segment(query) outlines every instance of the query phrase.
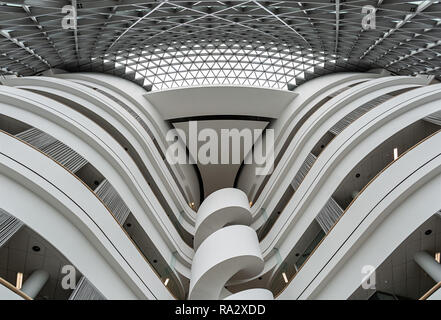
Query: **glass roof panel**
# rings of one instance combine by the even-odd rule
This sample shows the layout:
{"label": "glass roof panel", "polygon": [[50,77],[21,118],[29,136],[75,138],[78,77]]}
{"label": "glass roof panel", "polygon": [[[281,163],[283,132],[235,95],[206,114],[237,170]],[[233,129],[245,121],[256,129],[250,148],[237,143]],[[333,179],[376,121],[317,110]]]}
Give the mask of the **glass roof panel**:
{"label": "glass roof panel", "polygon": [[[402,0],[365,0],[245,1],[195,1],[95,0],[10,0],[0,2],[0,74],[34,75],[53,67],[72,71],[97,71],[111,73],[128,79],[153,90],[200,84],[237,84],[262,86],[285,89],[326,73],[347,70],[363,71],[373,68],[384,68],[396,74],[432,74],[440,78],[441,5],[439,0],[408,1]],[[369,20],[369,28],[363,25]]]}

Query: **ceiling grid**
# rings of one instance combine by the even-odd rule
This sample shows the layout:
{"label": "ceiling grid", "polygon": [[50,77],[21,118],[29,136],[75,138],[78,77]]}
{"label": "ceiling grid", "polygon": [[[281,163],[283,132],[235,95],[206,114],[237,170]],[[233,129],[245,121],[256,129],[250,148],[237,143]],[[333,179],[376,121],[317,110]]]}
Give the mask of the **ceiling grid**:
{"label": "ceiling grid", "polygon": [[[34,75],[53,67],[73,71],[95,71],[111,73],[131,80],[149,89],[158,90],[189,85],[228,84],[251,85],[284,89],[298,85],[316,76],[342,70],[363,71],[373,68],[384,68],[396,74],[431,74],[440,79],[441,5],[438,0],[405,1],[401,0],[316,0],[294,1],[179,1],[105,0],[7,0],[0,3],[0,74]],[[367,30],[362,29],[362,8],[367,6],[376,8],[376,28]],[[67,17],[63,6],[77,6],[77,29],[63,29],[62,23]]]}

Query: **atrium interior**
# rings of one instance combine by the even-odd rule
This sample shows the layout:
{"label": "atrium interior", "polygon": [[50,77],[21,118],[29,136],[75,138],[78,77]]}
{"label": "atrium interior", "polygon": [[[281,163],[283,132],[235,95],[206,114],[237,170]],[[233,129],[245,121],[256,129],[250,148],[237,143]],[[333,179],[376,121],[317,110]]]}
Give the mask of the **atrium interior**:
{"label": "atrium interior", "polygon": [[213,1],[131,0],[1,0],[0,9],[0,300],[315,300],[412,300],[441,299],[441,0],[307,0],[303,1],[251,0]]}

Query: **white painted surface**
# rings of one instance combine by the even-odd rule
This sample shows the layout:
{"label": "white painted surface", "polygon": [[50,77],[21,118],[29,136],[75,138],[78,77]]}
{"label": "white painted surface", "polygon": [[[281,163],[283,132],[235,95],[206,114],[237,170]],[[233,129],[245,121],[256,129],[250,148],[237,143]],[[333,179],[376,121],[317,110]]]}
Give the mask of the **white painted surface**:
{"label": "white painted surface", "polygon": [[260,288],[255,288],[257,289],[252,289],[244,290],[240,292],[233,294],[225,298],[224,300],[274,300],[274,297],[271,291],[266,289]]}
{"label": "white painted surface", "polygon": [[[247,197],[241,190],[233,188],[225,188],[212,193],[202,204],[198,212],[195,243],[196,252],[192,263],[189,299],[220,299],[228,295],[225,285],[248,280],[260,274],[264,268],[264,262],[261,252],[256,232],[247,225],[252,221]],[[272,292],[247,290],[234,296],[238,299],[272,299]]]}
{"label": "white painted surface", "polygon": [[[3,101],[2,112],[42,130],[58,139],[76,151],[97,168],[111,183],[116,189],[131,211],[155,243],[158,249],[166,259],[175,251],[179,252],[183,263],[189,266],[193,252],[183,241],[156,198],[134,162],[119,143],[98,125],[86,117],[64,105],[55,101],[21,89],[1,87],[0,94]],[[189,269],[179,271],[184,274],[189,274]],[[167,236],[166,233],[175,235]]]}
{"label": "white painted surface", "polygon": [[214,115],[248,115],[273,118],[278,118],[286,107],[291,103],[296,96],[296,94],[290,91],[266,88],[243,86],[203,86],[173,89],[151,92],[145,96],[161,115],[164,120],[187,117]]}
{"label": "white painted surface", "polygon": [[364,276],[361,272],[363,266],[368,265],[378,267],[393,251],[400,244],[418,227],[438,210],[441,206],[441,200],[439,196],[439,187],[441,183],[441,155],[436,147],[441,143],[441,134],[438,133],[416,147],[400,158],[379,175],[358,197],[300,271],[279,298],[284,299],[346,299],[359,287]]}
{"label": "white painted surface", "polygon": [[262,271],[264,266],[263,260],[255,231],[251,227],[240,225],[235,225],[220,229],[208,237],[201,245],[195,254],[193,261],[191,273],[191,280],[189,294],[189,299],[215,300],[219,299],[222,288],[231,279],[245,279],[254,276]]}
{"label": "white painted surface", "polygon": [[[196,123],[198,133],[206,131],[208,129],[212,132],[216,132],[217,142],[217,164],[210,163],[205,165],[198,160],[197,165],[199,169],[203,183],[204,193],[205,198],[215,191],[224,188],[233,187],[239,167],[240,167],[245,156],[250,152],[252,145],[246,146],[241,140],[239,149],[234,148],[234,157],[238,157],[240,161],[233,161],[233,138],[228,143],[229,150],[227,147],[226,138],[222,144],[222,130],[239,130],[239,132],[250,132],[254,140],[254,130],[264,130],[268,123],[264,121],[237,120],[201,120]],[[178,122],[173,125],[177,128],[183,130],[187,139],[187,145],[190,149],[188,141],[189,137],[189,122]],[[197,143],[198,151],[208,141],[204,140]],[[226,164],[223,164],[221,156],[226,156],[228,151],[229,158]],[[198,159],[198,154],[195,154],[194,158]],[[256,140],[260,136],[256,134]]]}
{"label": "white painted surface", "polygon": [[23,298],[8,288],[0,284],[0,300],[24,300],[24,298]]}
{"label": "white painted surface", "polygon": [[99,199],[76,178],[59,165],[41,153],[8,135],[0,134],[1,146],[9,146],[0,150],[0,199],[3,209],[19,219],[47,240],[90,280],[99,291],[108,299],[172,299],[171,295],[151,267],[140,254],[118,224]]}
{"label": "white painted surface", "polygon": [[204,240],[210,235],[223,227],[227,225],[249,225],[251,222],[251,217],[250,208],[246,194],[241,191],[241,190],[233,188],[224,188],[213,193],[204,200],[198,211],[196,222],[196,230],[194,242],[194,247],[196,251]]}
{"label": "white painted surface", "polygon": [[436,290],[432,295],[431,295],[426,299],[428,300],[441,300],[441,289]]}
{"label": "white painted surface", "polygon": [[[347,86],[362,81],[378,78],[379,76],[375,74],[355,73],[340,73],[328,75],[314,79],[297,87],[293,92],[298,96],[285,109],[282,115],[275,120],[270,126],[275,132],[275,138],[274,151],[275,157],[281,152],[287,151],[281,149],[296,124],[319,102],[330,94]],[[255,176],[255,164],[251,164],[244,167],[240,176],[237,187],[243,190],[248,194],[254,182],[259,187],[265,176]],[[261,206],[260,196],[257,208]],[[262,144],[261,139],[255,144]]]}
{"label": "white painted surface", "polygon": [[[150,130],[151,130],[163,153],[165,153],[169,144],[165,139],[167,131],[170,129],[156,109],[145,97],[147,91],[130,81],[106,74],[94,73],[66,73],[68,74],[56,75],[55,77],[64,79],[68,79],[76,82],[98,88],[108,93],[132,108],[147,124]],[[194,169],[191,165],[176,165],[179,169],[172,166],[172,170],[175,169],[175,175],[184,188],[182,189],[190,188],[193,199],[197,207],[199,204],[199,182]],[[168,170],[163,172],[165,182],[171,180]],[[192,216],[191,210],[187,206],[183,206],[183,210]],[[180,194],[180,191],[173,188],[172,196]],[[163,160],[156,155],[155,160],[160,163]],[[155,154],[155,148],[151,148],[151,152]]]}
{"label": "white painted surface", "polygon": [[[396,90],[421,86],[424,82],[420,79],[409,77],[387,77],[385,78],[375,79],[358,85],[343,92],[327,102],[309,117],[308,119],[296,133],[275,170],[252,209],[253,216],[258,219],[253,226],[257,229],[263,222],[259,207],[265,208],[267,212],[272,212],[288,187],[307,156],[319,140],[329,129],[346,115],[360,106],[369,101],[378,97]],[[249,177],[248,183],[253,183],[261,181],[262,177],[255,180]],[[297,122],[300,117],[295,117]],[[248,174],[254,175],[251,171]]]}
{"label": "white painted surface", "polygon": [[[270,257],[274,248],[278,247],[283,258],[287,255],[317,211],[345,175],[365,155],[387,138],[414,121],[440,109],[437,101],[441,98],[439,85],[422,88],[393,99],[352,124],[330,144],[319,159],[287,208],[286,213],[260,245],[253,229],[248,226],[251,214],[256,218],[252,227],[257,228],[264,222],[258,215],[261,207],[273,208],[309,149],[326,130],[346,114],[373,97],[398,88],[421,84],[416,79],[397,77],[379,79],[349,90],[323,106],[323,110],[313,114],[294,138],[288,154],[276,176],[250,214],[247,195],[226,190],[224,195],[202,204],[198,216],[186,209],[182,223],[193,233],[195,229],[196,254],[181,244],[178,236],[168,230],[170,224],[150,198],[155,196],[144,190],[149,190],[133,163],[117,143],[89,120],[54,102],[28,101],[35,98],[47,100],[29,92],[18,98],[20,91],[1,90],[8,101],[1,106],[5,113],[41,128],[85,155],[101,170],[105,171],[149,234],[154,235],[154,242],[165,257],[178,248],[181,256],[177,268],[186,277],[190,276],[188,266],[192,263],[191,298],[218,298],[225,284],[246,281],[273,267],[277,260],[271,257],[265,266],[262,257]],[[18,153],[13,155],[15,142],[8,142],[8,154],[19,163],[1,157],[0,166],[3,203],[13,192],[20,195],[21,203],[8,204],[10,211],[18,215],[37,209],[45,212],[45,221],[52,221],[74,239],[85,246],[87,260],[63,239],[61,233],[53,233],[33,216],[21,217],[79,266],[103,294],[112,298],[171,298],[161,282],[145,263],[129,254],[137,254],[99,207],[74,181],[38,155],[17,147]],[[304,299],[308,298],[347,297],[358,281],[357,267],[371,259],[378,264],[424,216],[409,220],[403,213],[406,204],[408,212],[430,209],[428,197],[434,195],[434,182],[440,183],[435,168],[419,180],[405,181],[409,186],[388,203],[379,203],[376,220],[367,220],[354,239],[342,245],[342,238],[355,228],[354,224],[382,194],[380,184],[370,196],[368,203],[363,201],[364,191],[354,203],[359,206],[359,212],[343,218],[332,231],[281,297]],[[45,82],[44,78],[38,87],[34,81],[28,83],[30,88],[44,88],[47,92],[63,92],[88,108],[99,110],[100,116],[110,121],[141,150],[149,148],[143,159],[168,192],[167,201],[174,204],[174,212],[185,207],[183,201],[172,195],[175,188],[165,169],[158,162],[151,143],[136,123],[109,101],[98,103],[98,97],[77,82],[70,89],[69,82],[59,83]],[[359,74],[347,74],[328,78],[319,89],[314,88],[312,80],[304,94],[299,92],[275,126],[279,132],[279,147],[290,127],[315,102],[335,88],[364,78]],[[156,128],[156,135],[161,136],[162,117],[150,103],[144,102],[153,109],[141,114]],[[396,162],[403,175],[413,166],[428,155],[421,151],[409,165],[403,165],[408,154]],[[141,104],[139,91],[134,99],[124,89],[120,88],[118,94],[138,108]],[[383,249],[374,251],[385,238],[388,233],[395,232],[393,239]],[[94,81],[113,90],[118,82],[106,86],[104,78],[97,77]],[[187,112],[192,108],[189,92],[176,93],[186,96]],[[74,206],[79,204],[92,218],[92,223]],[[209,96],[203,93],[199,102],[200,113]],[[388,170],[381,176],[390,184],[394,177]],[[104,276],[93,270],[92,265],[110,272]],[[265,293],[254,288],[246,298]],[[409,224],[400,230],[394,229],[401,220]],[[241,182],[250,186],[255,180],[246,178]],[[92,81],[92,77],[81,77],[81,81]],[[110,238],[117,244],[113,247],[107,242]],[[237,294],[238,298],[247,296],[245,291]],[[42,176],[27,170],[27,166]],[[246,99],[244,90],[240,99]],[[43,179],[52,179],[50,185]],[[242,224],[227,227],[226,224]],[[238,99],[233,95],[227,99]],[[396,206],[402,211],[396,213]],[[148,279],[147,285],[141,279]]]}
{"label": "white painted surface", "polygon": [[23,292],[33,299],[35,298],[44,286],[48,280],[49,278],[49,274],[47,271],[43,270],[34,270],[30,275],[25,281],[21,289]]}
{"label": "white painted surface", "polygon": [[423,251],[422,251],[415,253],[414,258],[415,262],[433,279],[436,283],[441,282],[441,264],[438,263],[434,258],[434,257]]}
{"label": "white painted surface", "polygon": [[[342,180],[356,164],[383,141],[403,128],[435,111],[439,108],[436,102],[424,104],[429,101],[438,99],[441,95],[434,86],[415,89],[391,99],[373,109],[347,127],[343,132],[336,136],[320,155],[291,199],[267,236],[262,240],[261,244],[265,257],[274,247],[278,247],[283,258],[289,250],[283,249],[294,245],[327,201]],[[297,162],[291,169],[290,173],[286,175],[286,185],[291,182],[301,163]],[[305,157],[315,143],[306,139],[308,147],[301,149]],[[322,136],[328,129],[321,128],[310,134]],[[339,118],[339,111],[331,109],[327,111]],[[332,121],[325,126],[331,126],[336,122]],[[296,234],[295,238],[291,237]]]}

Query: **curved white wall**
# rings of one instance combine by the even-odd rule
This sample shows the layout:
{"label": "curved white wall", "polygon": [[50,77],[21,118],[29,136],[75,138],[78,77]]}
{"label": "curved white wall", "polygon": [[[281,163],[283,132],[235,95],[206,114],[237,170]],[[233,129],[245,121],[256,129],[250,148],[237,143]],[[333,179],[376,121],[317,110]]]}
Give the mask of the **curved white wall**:
{"label": "curved white wall", "polygon": [[171,256],[173,252],[178,252],[183,264],[180,272],[185,275],[189,275],[189,267],[193,253],[191,249],[182,240],[174,227],[167,218],[162,208],[156,200],[147,183],[144,179],[136,166],[121,146],[107,133],[92,121],[64,105],[55,101],[24,90],[14,88],[2,87],[0,93],[3,103],[3,113],[36,127],[57,138],[76,151],[96,167],[114,186],[133,214],[152,240],[165,259]]}
{"label": "curved white wall", "polygon": [[[188,233],[193,233],[194,212],[189,207],[171,176],[169,171],[163,160],[158,153],[157,149],[150,137],[141,125],[130,113],[108,97],[86,86],[71,81],[41,77],[28,77],[30,78],[8,79],[7,84],[15,86],[24,89],[36,91],[40,93],[59,100],[68,105],[72,102],[80,106],[98,117],[101,126],[108,128],[109,124],[118,131],[133,148],[133,152],[137,153],[147,168],[151,168],[150,173],[154,182],[157,184],[176,218],[179,219],[180,212],[184,212],[182,226]],[[155,196],[152,201],[157,201]],[[172,199],[177,199],[176,202]]]}
{"label": "curved white wall", "polygon": [[[111,95],[131,108],[145,121],[155,138],[161,148],[164,155],[169,144],[166,140],[165,137],[169,127],[164,121],[163,117],[159,114],[155,106],[151,104],[147,98],[148,94],[141,88],[132,82],[122,79],[116,78],[110,75],[93,73],[69,73],[56,75],[57,78],[67,79],[93,87],[96,87]],[[198,178],[192,165],[186,165],[178,164],[170,167],[175,171],[176,177],[183,187],[184,191],[188,187],[194,200],[196,208],[199,206],[200,192]],[[195,214],[186,205],[182,207],[191,217]],[[171,194],[178,196],[178,191]],[[169,172],[164,172],[165,176]]]}
{"label": "curved white wall", "polygon": [[[260,299],[273,298],[267,289],[256,289],[252,285],[235,294],[228,293],[224,287],[246,286],[260,276],[274,275],[279,263],[286,258],[338,186],[353,168],[373,150],[399,131],[435,112],[440,111],[441,85],[427,85],[427,79],[408,77],[385,77],[372,73],[342,73],[311,80],[284,97],[293,99],[271,126],[276,132],[275,154],[282,154],[280,162],[251,209],[249,195],[233,187],[212,193],[200,206],[197,215],[189,206],[179,187],[189,187],[196,203],[199,198],[198,178],[192,167],[182,166],[175,172],[176,180],[161,157],[168,145],[164,138],[168,127],[159,111],[145,97],[146,92],[132,83],[108,75],[92,74],[65,74],[54,77],[36,77],[1,80],[9,86],[0,86],[0,113],[39,129],[67,145],[93,165],[113,186],[163,259],[168,263],[179,284],[180,295],[193,299]],[[108,299],[171,299],[175,298],[111,214],[91,190],[75,176],[44,154],[4,132],[0,132],[0,196],[3,208],[46,239],[82,272],[84,276]],[[440,134],[436,134],[405,154],[379,175],[356,199],[279,297],[284,299],[347,298],[359,284],[359,266],[368,260],[377,265],[422,221],[439,209],[439,202],[428,203],[440,182],[437,156]],[[266,236],[259,242],[255,231],[265,225],[268,214],[274,211],[307,156],[324,135],[344,117],[366,103],[382,96],[407,90],[375,107],[353,122],[327,144]],[[238,186],[246,191],[263,182],[263,177],[255,178],[253,165],[245,165],[239,177]],[[162,192],[160,200],[150,186],[144,167]],[[375,250],[387,234],[393,232],[394,236],[384,250]],[[120,144],[121,136],[137,152],[137,159]],[[181,232],[194,240],[194,250],[182,239]],[[409,216],[409,209],[425,211],[420,217]],[[313,106],[331,95],[336,95],[315,110]],[[398,231],[396,223],[400,218],[407,223]],[[296,124],[296,132],[289,143],[285,144]],[[148,126],[148,130],[138,121],[137,116]],[[91,113],[76,111],[80,106]],[[338,286],[345,277],[345,286]]]}
{"label": "curved white wall", "polygon": [[419,119],[440,110],[438,101],[441,97],[439,90],[441,85],[434,85],[413,90],[389,100],[369,112],[357,120],[339,135],[337,135],[319,157],[285,209],[286,214],[282,214],[267,237],[260,243],[266,253],[274,247],[278,247],[282,257],[298,239],[332,194],[337,186],[352,168],[372,150],[389,137]]}
{"label": "curved white wall", "polygon": [[393,163],[383,172],[360,194],[337,224],[334,229],[325,239],[280,297],[287,299],[347,299],[360,285],[363,279],[362,268],[367,265],[377,267],[417,228],[441,207],[441,200],[439,196],[441,181],[441,153],[438,147],[441,143],[441,133],[437,133],[420,144]]}
{"label": "curved white wall", "polygon": [[4,133],[0,134],[1,146],[8,146],[0,149],[0,182],[2,208],[25,223],[50,242],[80,270],[107,299],[168,299],[172,297],[148,264],[143,258],[100,200],[75,177],[59,165],[41,153],[12,137]]}
{"label": "curved white wall", "polygon": [[[282,152],[286,151],[281,149],[287,140],[291,132],[299,121],[308,114],[309,111],[318,103],[331,94],[350,85],[378,78],[379,74],[353,73],[340,73],[328,75],[314,79],[300,86],[293,91],[296,95],[295,99],[289,104],[278,118],[270,124],[269,128],[274,129],[275,144],[274,145],[274,159]],[[255,193],[264,180],[264,176],[256,176],[255,173],[256,164],[244,165],[240,173],[237,187],[249,194],[253,185],[256,184]],[[257,206],[253,206],[255,208],[262,206],[256,202]],[[257,143],[265,143],[261,139]]]}
{"label": "curved white wall", "polygon": [[[283,156],[279,164],[270,178],[256,204],[256,208],[263,207],[268,214],[272,212],[282,197],[285,191],[292,182],[295,176],[309,153],[324,134],[341,119],[352,111],[366,103],[374,99],[398,90],[409,88],[414,88],[424,84],[424,80],[408,77],[386,77],[365,82],[347,90],[330,100],[326,103],[310,116],[297,132]],[[256,229],[260,227],[265,222],[265,218],[258,210],[253,211],[255,221],[253,225]]]}

